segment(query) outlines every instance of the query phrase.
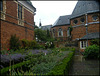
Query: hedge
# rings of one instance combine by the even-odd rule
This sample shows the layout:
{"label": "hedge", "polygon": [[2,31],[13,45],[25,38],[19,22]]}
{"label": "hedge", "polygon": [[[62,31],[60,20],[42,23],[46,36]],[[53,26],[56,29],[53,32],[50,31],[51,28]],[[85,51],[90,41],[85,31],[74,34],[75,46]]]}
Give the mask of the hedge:
{"label": "hedge", "polygon": [[[73,55],[74,57],[74,52],[70,52],[67,57],[65,57],[62,61],[62,63],[56,65],[47,75],[68,75],[70,67],[72,63]],[[73,51],[74,51],[74,50],[73,49]]]}
{"label": "hedge", "polygon": [[12,66],[14,70],[15,69],[18,68],[28,63],[30,63],[30,60],[26,61],[25,61],[11,66],[1,69],[1,75],[9,71],[9,68],[10,70]]}

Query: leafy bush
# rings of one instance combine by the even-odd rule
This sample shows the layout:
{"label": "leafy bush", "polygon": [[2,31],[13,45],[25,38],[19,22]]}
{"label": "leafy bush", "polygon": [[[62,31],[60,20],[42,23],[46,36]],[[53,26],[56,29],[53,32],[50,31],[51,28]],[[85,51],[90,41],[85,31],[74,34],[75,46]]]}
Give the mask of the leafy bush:
{"label": "leafy bush", "polygon": [[26,49],[37,49],[41,47],[39,44],[36,44],[38,43],[34,40],[29,40],[31,41],[24,39],[21,40],[23,48]]}
{"label": "leafy bush", "polygon": [[94,45],[94,44],[99,46],[100,44],[100,40],[98,39],[94,39],[90,41],[90,44],[93,45]]}
{"label": "leafy bush", "polygon": [[17,35],[11,35],[10,42],[10,49],[16,50],[20,48],[21,45],[18,37],[15,36]]}
{"label": "leafy bush", "polygon": [[60,60],[61,63],[56,65],[48,74],[49,75],[68,75],[69,70],[72,62],[72,57],[73,59],[74,52],[70,52],[68,55],[68,57],[65,57],[61,62]]}
{"label": "leafy bush", "polygon": [[84,57],[88,59],[98,59],[100,56],[99,50],[99,46],[95,45],[90,45],[92,46],[88,46],[83,53]]}

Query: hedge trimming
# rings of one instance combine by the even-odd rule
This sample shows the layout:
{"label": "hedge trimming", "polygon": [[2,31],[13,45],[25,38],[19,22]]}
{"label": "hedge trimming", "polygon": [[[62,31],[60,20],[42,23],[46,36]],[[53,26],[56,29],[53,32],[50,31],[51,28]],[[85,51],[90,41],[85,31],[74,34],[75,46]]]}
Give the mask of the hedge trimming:
{"label": "hedge trimming", "polygon": [[70,52],[67,57],[66,57],[63,59],[61,64],[57,64],[47,75],[68,75],[71,64],[74,54],[74,52]]}

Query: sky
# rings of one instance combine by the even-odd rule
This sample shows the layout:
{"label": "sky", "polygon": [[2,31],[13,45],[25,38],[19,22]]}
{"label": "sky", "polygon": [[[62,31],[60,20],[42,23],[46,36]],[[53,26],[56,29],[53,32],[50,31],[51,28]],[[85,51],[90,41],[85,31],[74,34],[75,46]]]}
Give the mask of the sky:
{"label": "sky", "polygon": [[72,14],[73,9],[74,9],[77,2],[78,1],[31,1],[33,5],[36,9],[36,13],[35,11],[36,15],[35,14],[34,19],[35,23],[38,27],[41,20],[42,26],[49,25],[53,25],[55,22],[59,17],[59,16],[70,15]]}

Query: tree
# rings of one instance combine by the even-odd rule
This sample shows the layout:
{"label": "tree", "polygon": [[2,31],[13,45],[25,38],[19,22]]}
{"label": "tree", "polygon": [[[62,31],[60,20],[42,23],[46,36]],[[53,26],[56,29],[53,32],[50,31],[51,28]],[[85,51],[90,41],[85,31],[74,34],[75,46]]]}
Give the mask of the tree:
{"label": "tree", "polygon": [[44,41],[45,43],[46,39],[46,31],[40,29],[36,29],[34,30],[35,34],[35,39],[37,36],[38,41]]}

